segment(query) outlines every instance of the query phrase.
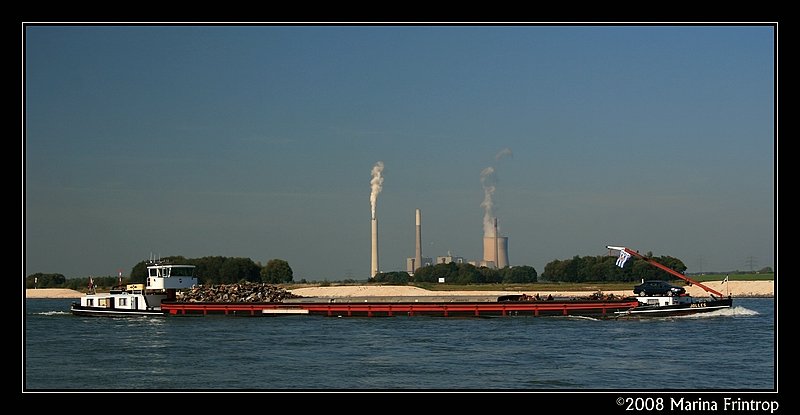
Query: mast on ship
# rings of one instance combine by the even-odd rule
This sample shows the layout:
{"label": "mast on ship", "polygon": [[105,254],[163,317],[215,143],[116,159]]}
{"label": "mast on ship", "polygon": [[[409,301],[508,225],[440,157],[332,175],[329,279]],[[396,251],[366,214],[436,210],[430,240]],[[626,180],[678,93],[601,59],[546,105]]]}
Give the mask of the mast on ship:
{"label": "mast on ship", "polygon": [[712,298],[725,297],[721,293],[676,271],[640,254],[636,251],[630,249],[626,247],[608,246],[606,247],[610,250],[620,250],[620,257],[617,263],[621,268],[630,256],[634,256],[641,259],[654,266],[670,274],[686,281],[693,285],[696,285],[700,287],[710,294]]}

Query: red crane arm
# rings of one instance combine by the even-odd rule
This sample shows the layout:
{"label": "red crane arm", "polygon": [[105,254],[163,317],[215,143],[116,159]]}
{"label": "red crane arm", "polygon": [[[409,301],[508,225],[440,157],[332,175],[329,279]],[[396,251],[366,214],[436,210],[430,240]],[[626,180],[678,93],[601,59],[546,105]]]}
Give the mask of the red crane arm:
{"label": "red crane arm", "polygon": [[698,286],[702,288],[708,292],[716,295],[720,297],[725,297],[721,293],[711,288],[706,286],[699,282],[695,281],[684,275],[676,271],[640,254],[637,252],[625,247],[616,247],[608,246],[609,249],[613,249],[622,250],[629,254],[637,257],[644,260],[650,264],[671,274],[690,283]]}

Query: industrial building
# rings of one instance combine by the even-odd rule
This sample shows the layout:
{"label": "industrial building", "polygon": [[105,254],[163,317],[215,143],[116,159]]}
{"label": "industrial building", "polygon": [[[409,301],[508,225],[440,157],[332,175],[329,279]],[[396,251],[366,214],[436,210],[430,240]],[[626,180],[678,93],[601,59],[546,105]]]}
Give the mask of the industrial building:
{"label": "industrial building", "polygon": [[455,256],[451,255],[448,251],[448,255],[444,256],[437,256],[436,263],[439,264],[445,264],[454,263],[461,264],[465,262],[463,257],[457,256]]}
{"label": "industrial building", "polygon": [[[421,213],[420,209],[416,209],[415,222],[415,256],[406,258],[406,272],[413,276],[415,270],[421,267],[437,264],[443,264],[454,263],[461,264],[466,262],[478,267],[503,268],[509,266],[508,253],[508,237],[503,236],[484,236],[483,241],[483,256],[481,261],[465,261],[464,257],[452,255],[449,251],[446,256],[437,256],[435,264],[431,257],[422,257],[422,246]],[[495,217],[494,224],[494,234],[498,235],[497,224],[497,220]],[[373,242],[373,250],[377,246],[377,242]],[[373,238],[377,237],[376,232],[373,232]]]}
{"label": "industrial building", "polygon": [[413,276],[415,269],[425,266],[432,265],[432,258],[422,256],[422,247],[421,224],[421,210],[417,207],[415,217],[415,257],[406,259],[406,271]]}
{"label": "industrial building", "polygon": [[491,268],[504,268],[509,266],[508,255],[508,237],[484,236],[483,241],[483,259],[480,266],[485,266]]}

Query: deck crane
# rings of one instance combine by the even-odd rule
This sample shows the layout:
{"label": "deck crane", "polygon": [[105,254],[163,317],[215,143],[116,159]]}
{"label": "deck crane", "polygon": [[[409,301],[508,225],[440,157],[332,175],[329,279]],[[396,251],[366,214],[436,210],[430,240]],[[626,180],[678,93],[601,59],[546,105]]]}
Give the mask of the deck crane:
{"label": "deck crane", "polygon": [[650,264],[670,274],[686,281],[693,285],[700,287],[710,294],[712,298],[721,298],[725,296],[717,291],[676,271],[657,262],[651,258],[646,257],[633,250],[626,247],[616,246],[606,246],[610,250],[616,250],[620,251],[620,260],[618,260],[618,265],[623,264],[628,256],[634,256],[641,259]]}

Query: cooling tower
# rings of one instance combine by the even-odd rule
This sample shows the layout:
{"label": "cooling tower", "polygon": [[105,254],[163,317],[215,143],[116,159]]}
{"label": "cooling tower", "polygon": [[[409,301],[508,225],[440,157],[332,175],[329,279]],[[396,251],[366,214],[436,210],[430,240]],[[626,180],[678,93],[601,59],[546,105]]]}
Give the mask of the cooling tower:
{"label": "cooling tower", "polygon": [[420,209],[416,209],[416,224],[415,247],[415,256],[414,267],[418,268],[422,266],[422,248],[421,225],[421,213]]}
{"label": "cooling tower", "polygon": [[371,263],[370,278],[374,278],[377,273],[379,268],[378,257],[378,226],[376,218],[372,218],[371,223]]}
{"label": "cooling tower", "polygon": [[492,263],[498,268],[503,268],[509,265],[508,256],[508,237],[484,237],[483,243],[484,247],[483,260],[487,263]]}

